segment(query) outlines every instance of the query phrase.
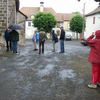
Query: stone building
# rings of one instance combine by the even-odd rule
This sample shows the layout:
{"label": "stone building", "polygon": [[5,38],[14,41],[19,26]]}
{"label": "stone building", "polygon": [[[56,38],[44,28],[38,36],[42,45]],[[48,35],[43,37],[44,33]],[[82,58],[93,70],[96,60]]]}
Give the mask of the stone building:
{"label": "stone building", "polygon": [[[21,12],[19,10],[19,4],[20,4],[19,0],[0,0],[0,47],[4,44],[4,40],[3,37],[5,29],[11,25],[15,24],[19,24],[22,25],[23,29],[23,30],[19,31],[24,34],[24,22],[25,21],[27,17]],[[23,46],[24,42],[24,38],[21,37],[24,37],[24,35],[21,36],[21,33],[20,35],[20,39],[21,39],[20,42]],[[21,21],[19,17],[22,17],[20,18],[24,20],[22,21]],[[23,44],[22,42],[23,40]]]}
{"label": "stone building", "polygon": [[3,44],[3,35],[4,31],[9,25],[17,23],[16,22],[16,14],[19,8],[19,0],[0,0],[0,44]]}

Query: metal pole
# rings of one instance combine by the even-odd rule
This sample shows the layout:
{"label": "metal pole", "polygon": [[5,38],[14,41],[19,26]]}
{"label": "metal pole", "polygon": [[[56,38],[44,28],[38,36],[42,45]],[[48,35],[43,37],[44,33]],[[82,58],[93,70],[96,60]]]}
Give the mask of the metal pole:
{"label": "metal pole", "polygon": [[7,19],[6,27],[8,27],[8,0],[7,1],[7,18],[6,21]]}
{"label": "metal pole", "polygon": [[16,9],[16,3],[15,5],[15,25],[17,22],[17,15],[16,12],[17,14]]}
{"label": "metal pole", "polygon": [[82,38],[84,38],[84,34],[85,26],[84,20],[85,22],[85,2],[83,5],[83,29],[82,34]]}

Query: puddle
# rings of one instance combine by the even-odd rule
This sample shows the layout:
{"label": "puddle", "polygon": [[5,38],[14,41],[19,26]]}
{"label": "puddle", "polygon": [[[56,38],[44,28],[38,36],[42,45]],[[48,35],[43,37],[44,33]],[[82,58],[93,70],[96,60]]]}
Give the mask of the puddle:
{"label": "puddle", "polygon": [[37,76],[43,77],[49,75],[53,70],[54,69],[54,65],[52,64],[48,64],[44,69],[40,70],[39,70],[37,74],[39,75]]}
{"label": "puddle", "polygon": [[67,78],[74,78],[76,75],[76,73],[74,73],[74,70],[70,69],[66,70],[63,70],[59,72],[59,77],[63,80]]}
{"label": "puddle", "polygon": [[44,59],[48,62],[53,62],[51,61],[56,62],[54,61],[58,62],[61,61],[58,59],[60,58],[54,57],[50,58],[46,59],[48,58]]}
{"label": "puddle", "polygon": [[5,72],[7,70],[4,68],[3,67],[0,71],[0,73]]}

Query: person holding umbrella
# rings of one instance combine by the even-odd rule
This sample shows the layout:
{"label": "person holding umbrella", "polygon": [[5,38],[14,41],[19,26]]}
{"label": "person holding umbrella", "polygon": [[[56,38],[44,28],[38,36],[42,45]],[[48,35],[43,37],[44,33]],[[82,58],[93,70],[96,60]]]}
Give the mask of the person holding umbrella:
{"label": "person holding umbrella", "polygon": [[18,43],[19,39],[19,34],[16,30],[17,28],[18,30],[18,28],[14,26],[13,28],[12,26],[12,31],[10,33],[10,37],[12,44],[12,49],[13,53],[18,53],[17,50]]}

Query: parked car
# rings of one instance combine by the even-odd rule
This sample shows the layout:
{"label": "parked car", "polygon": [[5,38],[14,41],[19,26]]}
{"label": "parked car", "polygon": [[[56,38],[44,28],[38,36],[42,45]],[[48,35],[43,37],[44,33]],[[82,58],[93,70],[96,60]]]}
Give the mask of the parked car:
{"label": "parked car", "polygon": [[65,34],[65,40],[72,40],[72,32],[70,31],[66,31]]}

